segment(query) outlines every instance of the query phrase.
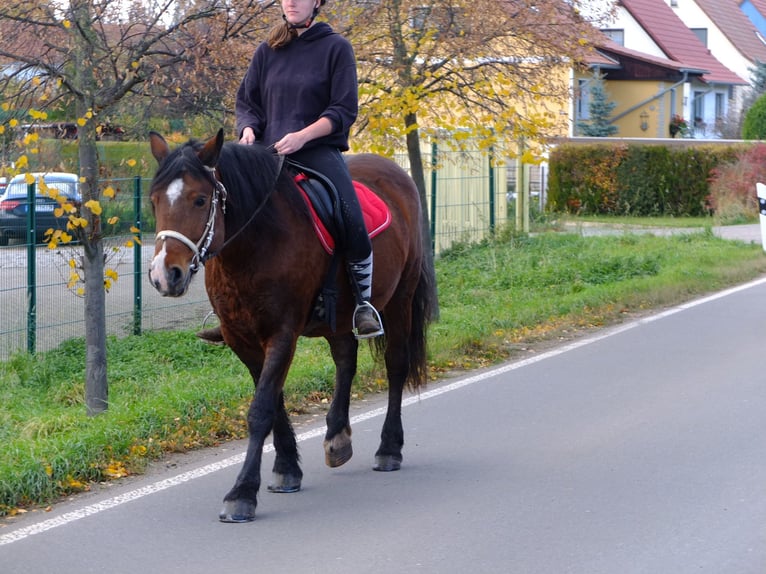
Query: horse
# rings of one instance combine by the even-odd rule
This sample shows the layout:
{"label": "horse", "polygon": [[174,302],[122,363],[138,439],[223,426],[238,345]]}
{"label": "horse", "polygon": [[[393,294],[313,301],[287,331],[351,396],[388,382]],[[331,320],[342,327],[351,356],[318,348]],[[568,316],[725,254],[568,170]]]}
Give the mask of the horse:
{"label": "horse", "polygon": [[[206,141],[191,140],[173,150],[159,133],[149,133],[150,148],[159,165],[151,184],[150,197],[157,228],[154,255],[149,267],[149,280],[162,296],[177,297],[184,295],[197,268],[205,264],[205,286],[225,342],[248,369],[256,388],[247,414],[248,440],[246,458],[233,486],[225,496],[218,520],[236,523],[254,521],[261,480],[261,460],[264,443],[271,432],[276,455],[268,491],[283,493],[300,491],[302,476],[295,434],[285,408],[283,389],[299,336],[325,338],[335,365],[335,390],[326,416],[325,461],[329,467],[339,467],[351,459],[350,388],[357,369],[358,341],[352,332],[353,294],[344,265],[332,265],[332,257],[319,241],[307,206],[289,166],[265,146],[224,142],[223,131]],[[353,179],[369,187],[386,203],[391,215],[389,227],[372,239],[375,266],[371,302],[380,313],[386,334],[369,342],[375,357],[383,357],[388,385],[388,402],[373,469],[379,471],[400,470],[404,437],[400,405],[405,387],[418,390],[427,380],[427,330],[436,296],[425,259],[419,194],[412,178],[393,161],[374,154],[357,154],[346,158]],[[317,300],[328,275],[335,278],[337,297],[334,325],[316,314]]]}

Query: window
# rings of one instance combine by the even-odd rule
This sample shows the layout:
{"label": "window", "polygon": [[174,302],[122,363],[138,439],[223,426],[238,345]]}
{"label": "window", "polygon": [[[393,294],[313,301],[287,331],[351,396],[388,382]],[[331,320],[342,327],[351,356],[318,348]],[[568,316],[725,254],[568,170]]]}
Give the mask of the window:
{"label": "window", "polygon": [[706,47],[708,46],[708,32],[707,28],[692,28],[691,30]]}
{"label": "window", "polygon": [[722,119],[726,116],[725,103],[725,98],[723,93],[715,93],[715,116],[716,120]]}
{"label": "window", "polygon": [[624,29],[602,29],[601,31],[614,42],[624,47]]}
{"label": "window", "polygon": [[695,123],[699,122],[704,121],[705,115],[704,104],[705,96],[705,92],[699,91],[694,91],[693,98],[693,118]]}
{"label": "window", "polygon": [[454,36],[458,36],[467,32],[465,19],[463,9],[459,7],[435,8],[428,6],[416,6],[410,8],[409,19],[409,24],[412,29],[422,32],[434,27],[437,31],[437,35],[442,34]]}
{"label": "window", "polygon": [[576,116],[578,120],[587,120],[591,118],[589,112],[590,106],[589,104],[590,96],[589,80],[580,79],[578,83],[577,103]]}

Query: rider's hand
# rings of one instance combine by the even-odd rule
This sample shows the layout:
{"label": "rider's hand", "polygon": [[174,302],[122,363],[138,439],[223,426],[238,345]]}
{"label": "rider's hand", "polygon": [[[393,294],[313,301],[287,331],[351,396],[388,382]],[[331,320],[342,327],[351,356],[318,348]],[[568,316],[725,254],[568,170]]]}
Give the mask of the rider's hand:
{"label": "rider's hand", "polygon": [[301,132],[293,132],[287,134],[274,144],[274,148],[279,155],[288,155],[298,151],[305,145],[305,138]]}
{"label": "rider's hand", "polygon": [[242,135],[238,143],[250,145],[255,142],[255,137],[253,129],[250,127],[245,127],[242,132]]}

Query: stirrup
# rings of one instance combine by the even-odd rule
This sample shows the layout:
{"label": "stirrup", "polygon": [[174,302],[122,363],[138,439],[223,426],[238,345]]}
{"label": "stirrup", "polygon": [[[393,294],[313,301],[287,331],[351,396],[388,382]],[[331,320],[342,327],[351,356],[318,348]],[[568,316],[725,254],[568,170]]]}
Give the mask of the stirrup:
{"label": "stirrup", "polygon": [[[352,317],[352,332],[357,340],[372,338],[385,334],[382,325],[382,321],[378,312],[372,304],[366,300],[361,303],[356,305]],[[377,322],[378,330],[367,333],[359,334],[356,321],[357,312],[363,308],[368,308]]]}

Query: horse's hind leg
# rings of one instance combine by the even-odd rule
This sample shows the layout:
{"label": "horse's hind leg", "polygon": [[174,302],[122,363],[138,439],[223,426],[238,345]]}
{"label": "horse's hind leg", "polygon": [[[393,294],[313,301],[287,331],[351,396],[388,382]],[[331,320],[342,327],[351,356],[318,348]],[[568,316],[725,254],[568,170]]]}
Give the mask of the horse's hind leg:
{"label": "horse's hind leg", "polygon": [[333,467],[341,466],[351,458],[353,453],[352,446],[349,414],[351,387],[357,368],[357,359],[358,343],[354,336],[349,334],[328,339],[336,368],[335,385],[332,403],[326,416],[327,430],[324,443],[326,465]]}
{"label": "horse's hind leg", "polygon": [[300,468],[298,449],[294,432],[284,405],[284,393],[280,393],[279,404],[273,427],[273,440],[276,456],[273,468],[273,481],[267,488],[270,492],[281,493],[292,493],[300,490],[303,473]]}

